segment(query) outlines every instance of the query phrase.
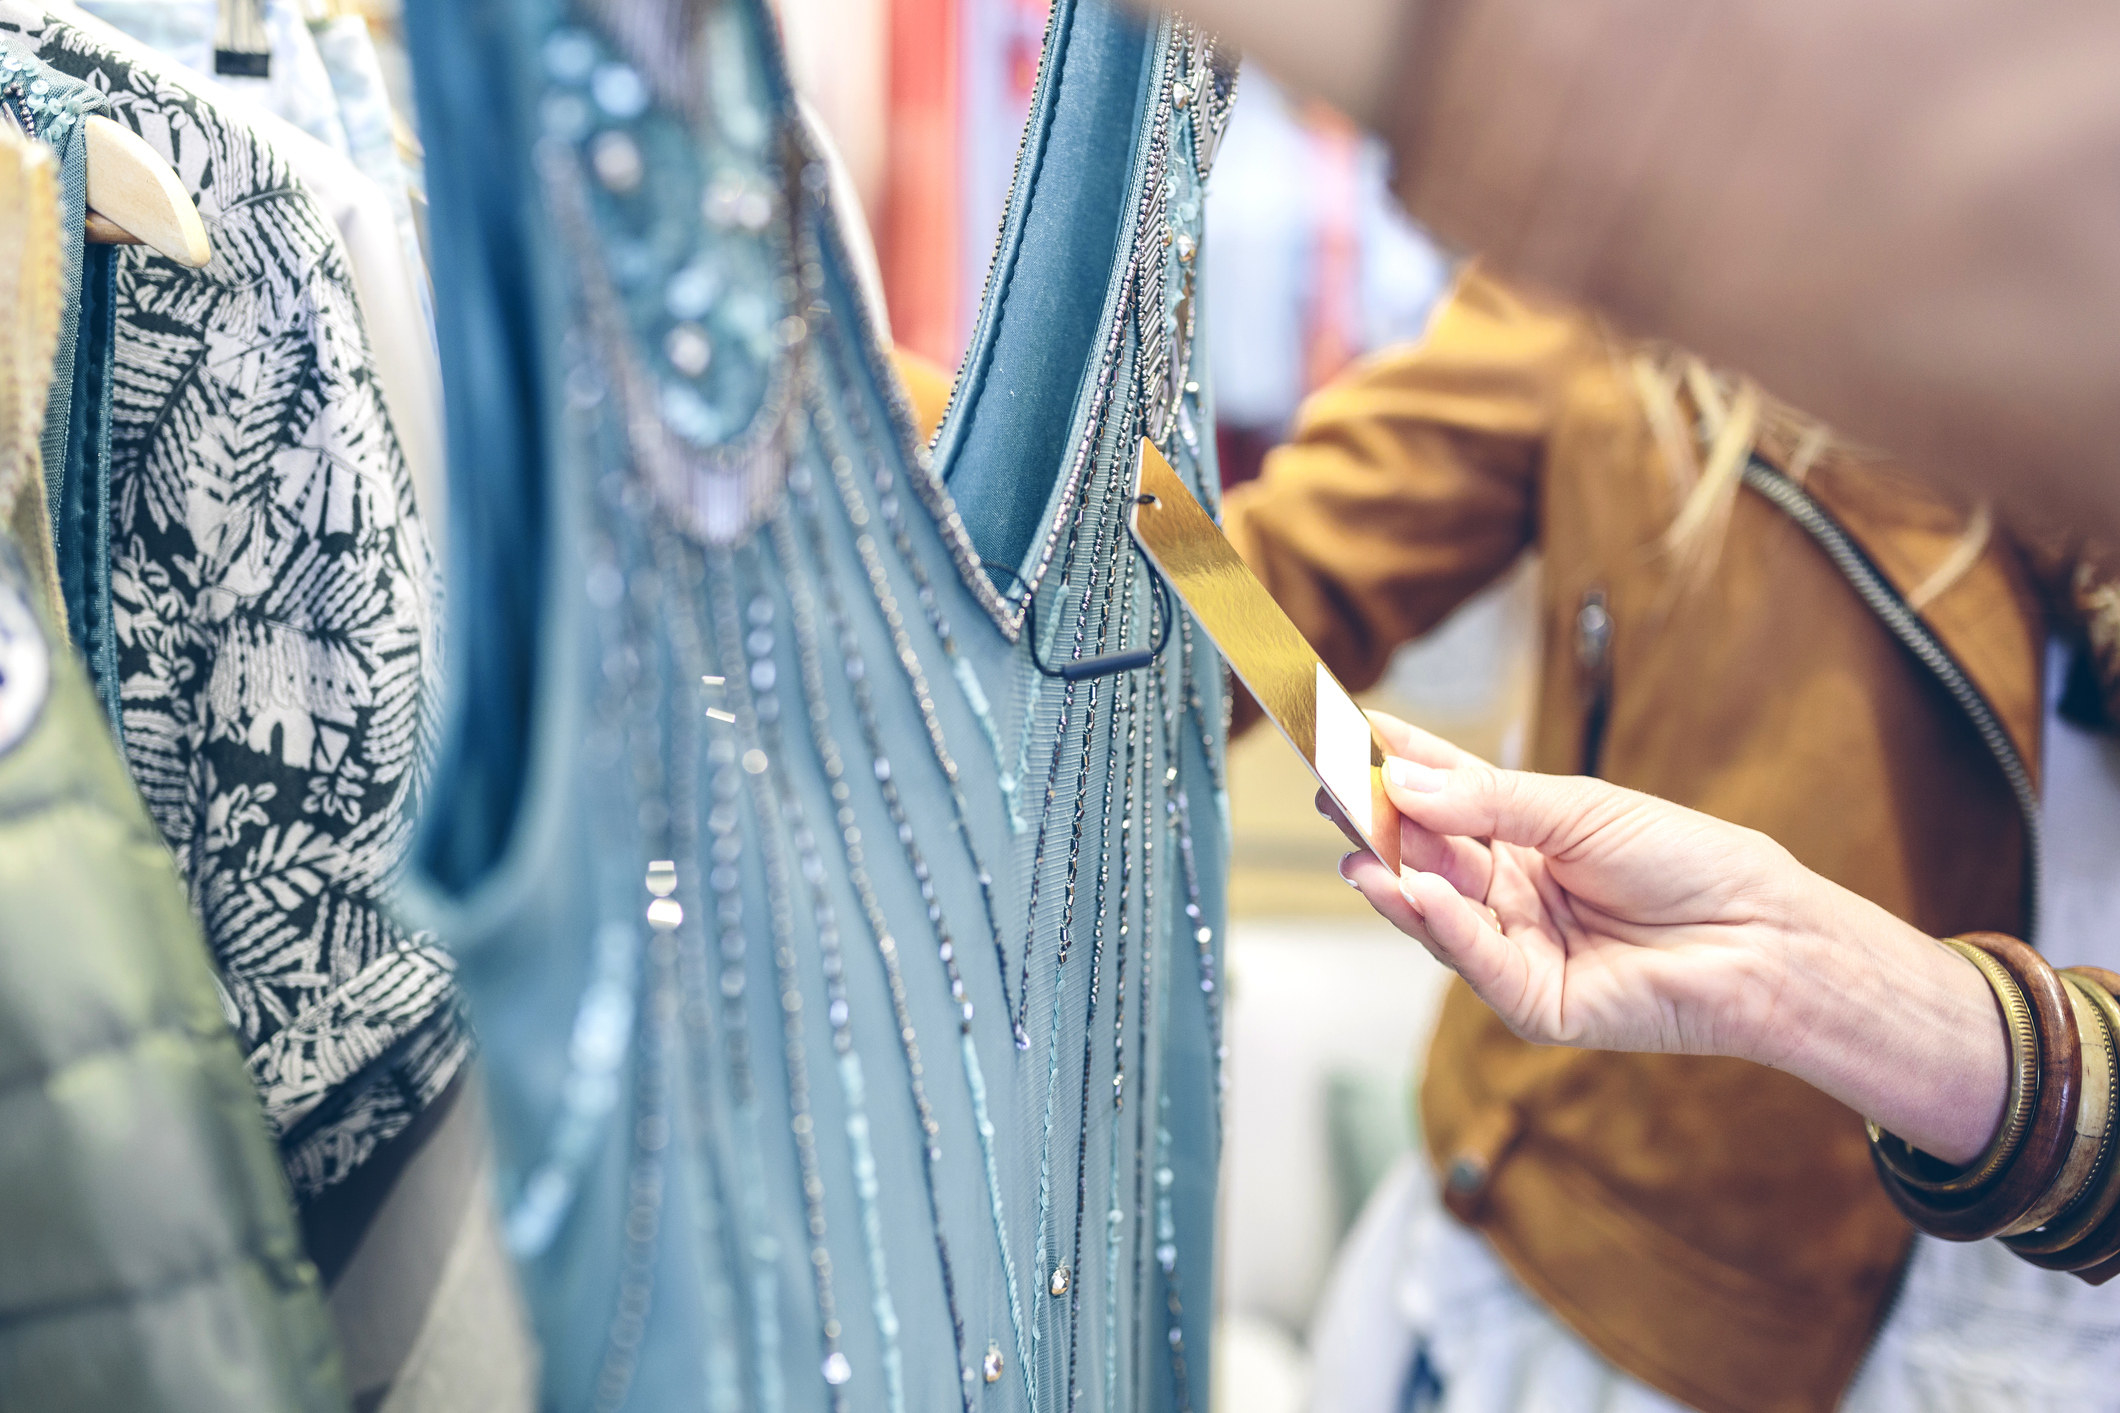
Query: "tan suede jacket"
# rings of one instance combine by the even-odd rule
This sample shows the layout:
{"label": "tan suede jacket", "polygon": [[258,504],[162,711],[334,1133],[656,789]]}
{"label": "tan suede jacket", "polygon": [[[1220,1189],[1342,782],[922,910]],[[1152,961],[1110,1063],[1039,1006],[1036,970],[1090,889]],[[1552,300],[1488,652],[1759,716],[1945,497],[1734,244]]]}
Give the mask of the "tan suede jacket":
{"label": "tan suede jacket", "polygon": [[[1680,594],[1658,543],[1680,504],[1621,354],[1591,319],[1537,309],[1476,271],[1463,278],[1421,347],[1372,361],[1307,403],[1291,444],[1270,454],[1263,479],[1228,496],[1225,527],[1244,556],[1334,669],[1355,687],[1375,682],[1394,648],[1424,632],[1528,550],[1542,556],[1543,648],[1528,767],[1596,774],[1772,834],[1804,863],[1934,934],[2024,928],[2027,841],[2019,801],[1964,710],[1886,627],[1795,520],[1750,489],[1739,490],[1713,576]],[[1873,1177],[1859,1117],[1787,1075],[1739,1061],[1538,1048],[1519,1041],[1459,982],[1448,996],[1420,1091],[1422,1130],[1453,1210],[1484,1233],[1521,1281],[1617,1366],[1709,1413],[1825,1413],[1840,1399],[1883,1316],[1910,1238]],[[1803,475],[1809,495],[1919,614],[1990,707],[2026,770],[2038,764],[2045,609],[2026,559],[1999,533],[1932,598],[1937,572],[1966,547],[1969,515],[1901,471],[1829,452]],[[1766,436],[1761,458],[1785,468],[1796,449]]]}

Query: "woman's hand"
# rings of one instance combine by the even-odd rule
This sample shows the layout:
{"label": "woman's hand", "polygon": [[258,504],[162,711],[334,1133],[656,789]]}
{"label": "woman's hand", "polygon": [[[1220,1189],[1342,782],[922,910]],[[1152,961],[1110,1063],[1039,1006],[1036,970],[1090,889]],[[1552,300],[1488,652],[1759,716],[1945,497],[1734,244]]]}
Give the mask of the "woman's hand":
{"label": "woman's hand", "polygon": [[1998,1122],[2007,1086],[2007,1048],[1994,1002],[1977,970],[1884,910],[1806,870],[1784,848],[1760,833],[1594,779],[1501,771],[1393,717],[1371,715],[1390,752],[1386,787],[1402,818],[1399,878],[1364,850],[1343,859],[1342,872],[1382,914],[1423,943],[1525,1039],[1593,1048],[1736,1056],[1786,1068],[1948,1160],[1977,1153]]}
{"label": "woman's hand", "polygon": [[1386,788],[1402,816],[1402,874],[1395,878],[1368,852],[1351,855],[1342,870],[1378,910],[1455,969],[1519,1036],[1535,1041],[1608,1049],[1709,1054],[1746,1054],[1764,1032],[1786,987],[1809,876],[1780,845],[1763,835],[1595,779],[1503,772],[1408,724],[1378,714],[1371,718],[1391,749]]}

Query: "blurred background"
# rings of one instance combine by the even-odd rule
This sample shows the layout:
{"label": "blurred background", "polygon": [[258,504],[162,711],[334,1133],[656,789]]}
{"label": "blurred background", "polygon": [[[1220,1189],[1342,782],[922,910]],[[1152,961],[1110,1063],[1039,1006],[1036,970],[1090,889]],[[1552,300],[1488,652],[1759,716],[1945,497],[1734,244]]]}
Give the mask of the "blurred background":
{"label": "blurred background", "polygon": [[[1234,831],[1229,949],[1228,1098],[1220,1257],[1222,1328],[1217,1339],[1216,1413],[1294,1413],[1308,1404],[1305,1337],[1335,1249],[1373,1184],[1411,1146],[1410,1069],[1431,1025],[1444,973],[1417,947],[1378,920],[1336,874],[1342,838],[1313,812],[1307,770],[1269,726],[1233,742],[1230,768]],[[1327,108],[1290,101],[1267,75],[1248,67],[1210,185],[1204,309],[1224,482],[1253,477],[1307,393],[1371,350],[1418,338],[1450,272],[1447,260],[1387,197],[1384,152]],[[896,342],[948,368],[957,364],[978,307],[1037,69],[1047,15],[1045,0],[779,0],[796,80],[840,148],[871,220]],[[1534,613],[1529,565],[1400,657],[1369,700],[1496,760],[1514,760],[1530,676]]]}

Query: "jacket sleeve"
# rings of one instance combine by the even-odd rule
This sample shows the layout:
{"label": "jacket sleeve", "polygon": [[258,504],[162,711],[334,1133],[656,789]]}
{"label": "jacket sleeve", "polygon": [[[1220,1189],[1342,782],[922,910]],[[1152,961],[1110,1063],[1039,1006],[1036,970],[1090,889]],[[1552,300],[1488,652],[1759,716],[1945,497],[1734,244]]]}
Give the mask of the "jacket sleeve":
{"label": "jacket sleeve", "polygon": [[[1269,453],[1260,479],[1233,489],[1225,500],[1224,528],[1241,555],[1337,675],[1355,690],[1376,682],[1395,648],[1425,632],[1506,569],[1536,536],[1537,475],[1564,381],[1573,365],[1594,347],[1595,332],[1581,319],[1538,311],[1474,269],[1462,275],[1421,345],[1373,357],[1308,399],[1289,442]],[[1248,725],[1257,709],[1240,697],[1236,722]]]}
{"label": "jacket sleeve", "polygon": [[932,439],[947,411],[954,388],[952,375],[917,352],[894,345],[890,352],[894,369],[898,375],[918,432],[923,439]]}
{"label": "jacket sleeve", "polygon": [[2120,358],[2120,93],[2120,10],[2103,0],[1939,0],[1887,5],[1806,0],[1423,0],[1404,6],[1404,52],[1383,100],[1402,200],[1430,230],[1509,273],[1746,373],[1852,436],[1975,490],[2087,517],[2109,534],[2120,529],[2120,408],[2110,373]]}

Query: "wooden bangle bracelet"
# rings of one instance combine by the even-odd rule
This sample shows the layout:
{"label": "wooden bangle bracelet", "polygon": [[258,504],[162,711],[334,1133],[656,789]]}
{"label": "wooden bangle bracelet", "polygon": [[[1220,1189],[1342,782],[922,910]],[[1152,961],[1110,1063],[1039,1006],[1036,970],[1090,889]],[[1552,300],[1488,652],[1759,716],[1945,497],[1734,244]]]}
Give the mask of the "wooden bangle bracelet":
{"label": "wooden bangle bracelet", "polygon": [[2037,1032],[2029,1001],[2002,964],[1982,950],[1952,938],[1939,943],[1979,968],[1993,992],[2008,1036],[2011,1059],[2011,1079],[2002,1120],[1985,1150],[1964,1166],[1954,1166],[1914,1149],[1870,1120],[1866,1126],[1875,1160],[1885,1166],[1898,1181],[1928,1196],[1971,1195],[1985,1188],[2015,1156],[2034,1111],[2039,1080]]}
{"label": "wooden bangle bracelet", "polygon": [[[2082,1273],[2120,1255],[2120,1161],[2116,1161],[2116,1151],[2120,1151],[2120,1112],[2109,1120],[2104,1154],[2077,1206],[2043,1230],[2007,1239],[2005,1245],[2029,1263],[2048,1269]],[[2074,967],[2063,974],[2079,982],[2104,1019],[2116,1042],[2116,1060],[2120,1060],[2120,975],[2100,968]],[[2120,1082],[2120,1068],[2115,1071],[2116,1082]]]}
{"label": "wooden bangle bracelet", "polygon": [[2039,1043],[2039,1083],[2035,1111],[2016,1155],[1989,1187],[1967,1199],[1950,1201],[1917,1191],[1900,1180],[1871,1147],[1874,1164],[1889,1197],[1909,1221],[1928,1234],[1947,1240],[1972,1241],[1996,1236],[2024,1216],[2049,1190],[2060,1175],[2073,1145],[2082,1085],[2081,1045],[2068,989],[2052,967],[2028,945],[1997,933],[1971,933],[1958,940],[1978,948],[2001,963],[2023,992],[2032,1009]]}
{"label": "wooden bangle bracelet", "polygon": [[2062,979],[2070,994],[2082,1056],[2082,1084],[2072,1142],[2059,1176],[2024,1215],[2001,1234],[2004,1238],[2021,1237],[2045,1227],[2072,1207],[2086,1193],[2109,1148],[2114,1071],[2114,1038],[2104,1014],[2090,997],[2097,987],[2063,973]]}

